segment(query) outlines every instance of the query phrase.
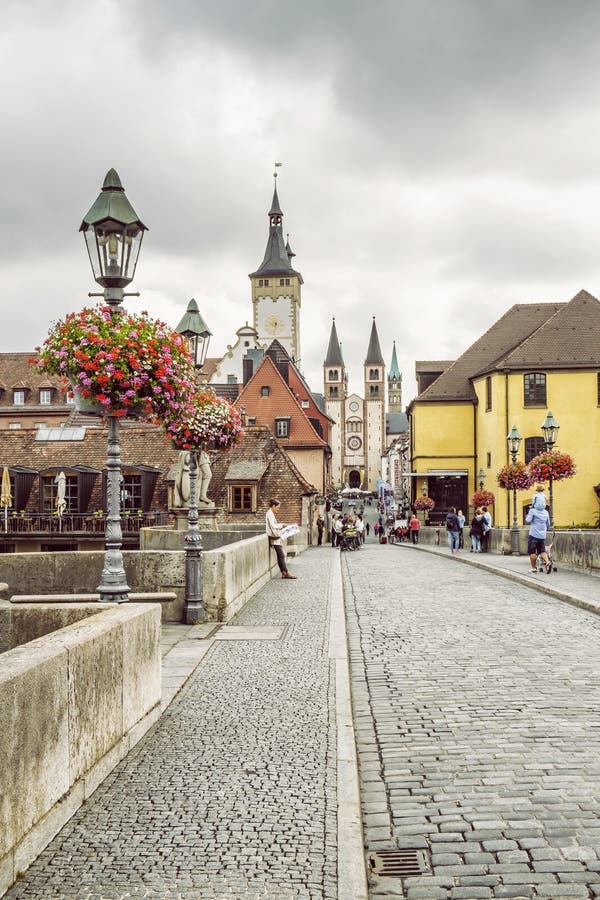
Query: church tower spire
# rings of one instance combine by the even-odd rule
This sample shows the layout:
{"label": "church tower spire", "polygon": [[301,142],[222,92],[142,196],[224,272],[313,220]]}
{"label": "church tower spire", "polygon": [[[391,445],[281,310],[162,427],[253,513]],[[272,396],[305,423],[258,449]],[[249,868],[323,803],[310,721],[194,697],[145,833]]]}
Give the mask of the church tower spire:
{"label": "church tower spire", "polygon": [[391,364],[387,374],[388,390],[388,411],[391,413],[398,413],[402,412],[402,375],[398,366],[396,351],[396,345],[394,340]]}
{"label": "church tower spire", "polygon": [[293,268],[292,263],[293,251],[284,241],[283,228],[283,213],[278,196],[276,180],[269,214],[269,229],[264,258],[257,270],[249,275],[251,282],[254,323],[259,342],[267,347],[275,337],[279,341],[296,363],[300,361],[299,311],[301,304],[301,287],[303,280],[301,273]]}
{"label": "church tower spire", "polygon": [[385,363],[381,349],[374,316],[364,366],[364,391],[367,426],[366,465],[368,484],[374,486],[381,477],[381,461],[385,448]]}

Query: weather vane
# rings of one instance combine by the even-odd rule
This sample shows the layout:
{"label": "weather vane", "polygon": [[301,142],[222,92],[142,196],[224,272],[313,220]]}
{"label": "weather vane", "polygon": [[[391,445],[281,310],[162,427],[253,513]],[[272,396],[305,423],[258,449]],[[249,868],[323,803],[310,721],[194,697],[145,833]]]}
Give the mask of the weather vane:
{"label": "weather vane", "polygon": [[276,170],[277,168],[282,166],[283,164],[280,162],[275,162],[274,165],[275,170],[273,174],[275,179],[277,178],[277,174],[278,174]]}

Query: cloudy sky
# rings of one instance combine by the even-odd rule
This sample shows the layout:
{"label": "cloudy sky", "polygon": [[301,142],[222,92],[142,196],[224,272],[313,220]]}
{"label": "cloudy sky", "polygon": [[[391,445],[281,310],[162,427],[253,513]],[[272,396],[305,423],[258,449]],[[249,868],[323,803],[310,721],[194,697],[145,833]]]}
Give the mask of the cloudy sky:
{"label": "cloudy sky", "polygon": [[414,359],[454,358],[515,302],[567,300],[583,287],[600,296],[600,4],[593,0],[147,0],[4,0],[0,47],[1,192],[0,197],[0,351],[29,350],[43,339],[50,321],[84,305],[94,286],[79,225],[113,165],[141,219],[149,226],[132,289],[143,293],[126,304],[177,324],[190,298],[195,297],[214,335],[209,355],[219,355],[251,314],[249,273],[261,263],[266,243],[274,161],[281,161],[278,190],[298,269],[303,273],[302,366],[314,389],[319,391],[331,317],[335,317],[352,388],[362,392],[362,370],[372,315],[376,316],[384,356],[389,362],[394,338],[405,383],[404,402],[414,395]]}

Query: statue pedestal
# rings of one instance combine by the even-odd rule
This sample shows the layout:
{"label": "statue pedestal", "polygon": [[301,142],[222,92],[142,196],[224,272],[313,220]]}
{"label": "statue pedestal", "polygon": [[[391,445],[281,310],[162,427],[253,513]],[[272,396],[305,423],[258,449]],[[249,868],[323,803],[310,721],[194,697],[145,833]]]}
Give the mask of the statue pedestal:
{"label": "statue pedestal", "polygon": [[[198,506],[198,527],[201,532],[210,531],[217,531],[217,518],[218,508],[214,506],[208,507]],[[175,527],[176,531],[186,532],[188,529],[188,508],[177,508],[172,510],[176,520]]]}

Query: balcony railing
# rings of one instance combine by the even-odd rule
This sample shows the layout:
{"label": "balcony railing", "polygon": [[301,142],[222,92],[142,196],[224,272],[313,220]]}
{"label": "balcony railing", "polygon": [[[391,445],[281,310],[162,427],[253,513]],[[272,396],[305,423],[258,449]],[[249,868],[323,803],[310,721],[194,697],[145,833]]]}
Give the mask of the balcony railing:
{"label": "balcony railing", "polygon": [[[0,515],[0,534],[21,535],[40,535],[59,534],[100,536],[104,534],[106,527],[106,515],[74,514],[66,513],[62,516],[46,514],[30,514],[8,515],[5,529],[4,515]],[[121,520],[121,525],[124,536],[133,533],[139,533],[141,528],[167,524],[168,516],[166,512],[158,511],[140,514],[122,515]]]}

